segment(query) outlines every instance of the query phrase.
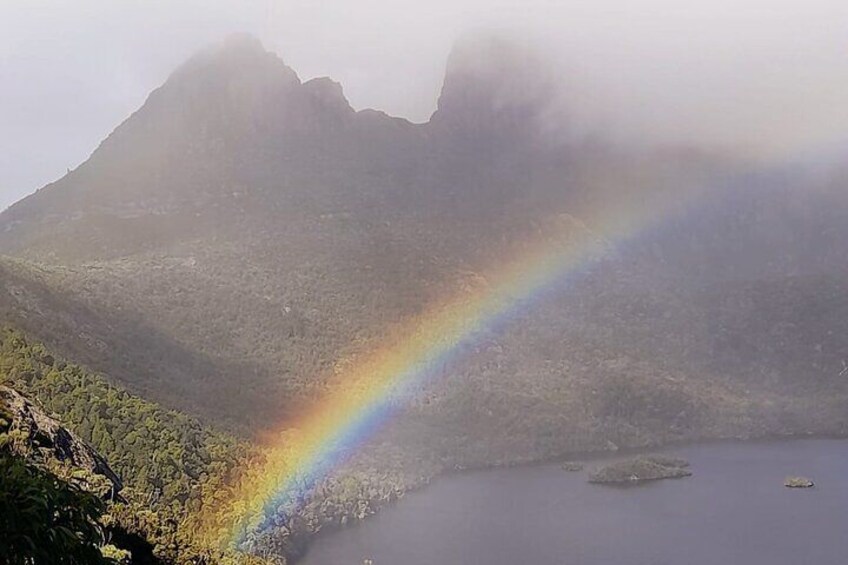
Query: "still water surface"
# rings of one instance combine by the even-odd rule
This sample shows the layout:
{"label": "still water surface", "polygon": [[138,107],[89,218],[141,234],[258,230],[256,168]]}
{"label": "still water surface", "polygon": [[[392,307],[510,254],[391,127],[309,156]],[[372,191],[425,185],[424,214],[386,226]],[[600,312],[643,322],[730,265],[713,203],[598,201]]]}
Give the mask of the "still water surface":
{"label": "still water surface", "polygon": [[[629,489],[589,484],[584,473],[569,473],[551,465],[473,472],[444,477],[362,523],[318,538],[300,565],[360,565],[368,558],[376,565],[799,565],[848,565],[848,440],[801,440],[776,442],[711,444],[664,451],[689,459],[695,476],[684,479],[659,481]],[[817,482],[814,489],[786,489],[782,484],[785,475],[805,475]]]}

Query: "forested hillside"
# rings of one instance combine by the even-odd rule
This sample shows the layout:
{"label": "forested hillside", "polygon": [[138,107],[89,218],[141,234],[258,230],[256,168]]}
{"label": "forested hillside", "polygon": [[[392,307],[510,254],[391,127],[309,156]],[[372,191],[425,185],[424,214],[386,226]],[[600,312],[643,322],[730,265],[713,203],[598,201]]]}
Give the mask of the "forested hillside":
{"label": "forested hillside", "polygon": [[[220,545],[214,520],[227,525],[226,505],[233,503],[232,493],[251,466],[262,460],[262,452],[247,442],[201,424],[195,419],[144,400],[82,367],[62,360],[39,343],[31,343],[23,334],[7,328],[0,332],[0,383],[29,395],[103,455],[122,482],[119,496],[112,496],[105,509],[92,502],[98,518],[104,511],[111,537],[135,550],[133,563],[147,563],[144,553],[165,563],[253,563],[248,556],[235,554]],[[275,532],[255,541],[257,553],[274,562],[278,557],[297,555],[310,537],[322,529],[363,518],[430,478],[442,467],[435,459],[422,458],[420,451],[404,453],[395,447],[385,446],[356,458],[349,467],[320,485],[320,497],[302,509],[297,523],[290,524],[284,533]]]}
{"label": "forested hillside", "polygon": [[127,502],[114,504],[109,511],[125,531],[144,536],[154,544],[157,555],[163,558],[186,560],[200,550],[183,529],[189,516],[206,500],[211,500],[233,471],[237,461],[247,459],[248,449],[231,437],[202,427],[197,421],[134,396],[77,365],[69,364],[50,353],[41,344],[30,344],[22,334],[5,328],[0,337],[0,382],[34,398],[50,413],[54,414],[105,457],[125,484],[120,496]]}

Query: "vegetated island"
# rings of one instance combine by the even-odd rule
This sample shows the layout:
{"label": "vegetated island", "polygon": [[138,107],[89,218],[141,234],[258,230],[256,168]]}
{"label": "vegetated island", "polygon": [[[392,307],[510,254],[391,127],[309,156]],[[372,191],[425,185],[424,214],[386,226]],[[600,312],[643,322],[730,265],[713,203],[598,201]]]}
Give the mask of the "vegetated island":
{"label": "vegetated island", "polygon": [[663,456],[643,456],[622,461],[618,461],[602,467],[591,473],[588,482],[604,484],[630,484],[638,482],[672,478],[679,478],[691,476],[692,472],[688,469],[689,465],[688,461],[678,458]]}
{"label": "vegetated island", "polygon": [[791,488],[810,488],[814,486],[814,482],[810,479],[805,477],[799,476],[788,476],[784,481],[784,486]]}

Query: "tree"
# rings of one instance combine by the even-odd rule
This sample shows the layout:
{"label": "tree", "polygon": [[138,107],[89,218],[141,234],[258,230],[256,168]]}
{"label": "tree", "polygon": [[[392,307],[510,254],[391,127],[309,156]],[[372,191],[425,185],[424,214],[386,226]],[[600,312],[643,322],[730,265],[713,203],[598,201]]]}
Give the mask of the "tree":
{"label": "tree", "polygon": [[101,555],[100,548],[104,542],[102,530],[97,522],[104,509],[103,502],[95,496],[65,482],[50,473],[26,464],[23,459],[0,451],[0,563],[11,565],[40,565],[45,564],[68,565],[109,564],[115,562]]}

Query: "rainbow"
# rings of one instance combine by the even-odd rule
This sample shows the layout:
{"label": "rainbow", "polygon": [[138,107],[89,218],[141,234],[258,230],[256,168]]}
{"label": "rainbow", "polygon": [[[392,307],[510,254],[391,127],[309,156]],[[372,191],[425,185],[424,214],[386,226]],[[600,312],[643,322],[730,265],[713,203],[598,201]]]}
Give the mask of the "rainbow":
{"label": "rainbow", "polygon": [[296,421],[286,423],[266,450],[259,466],[249,470],[227,511],[230,517],[219,534],[219,543],[232,549],[239,549],[251,533],[262,531],[280,508],[295,509],[302,503],[316,483],[326,476],[394,414],[402,404],[399,400],[440,373],[447,362],[550,289],[557,288],[567,279],[584,271],[622,242],[643,233],[671,211],[666,198],[631,200],[588,216],[593,236],[587,236],[588,229],[575,229],[576,220],[553,222],[556,226],[536,241],[516,248],[479,282],[448,300],[434,305],[407,323],[377,350],[354,362],[339,375],[339,384],[320,402]]}

